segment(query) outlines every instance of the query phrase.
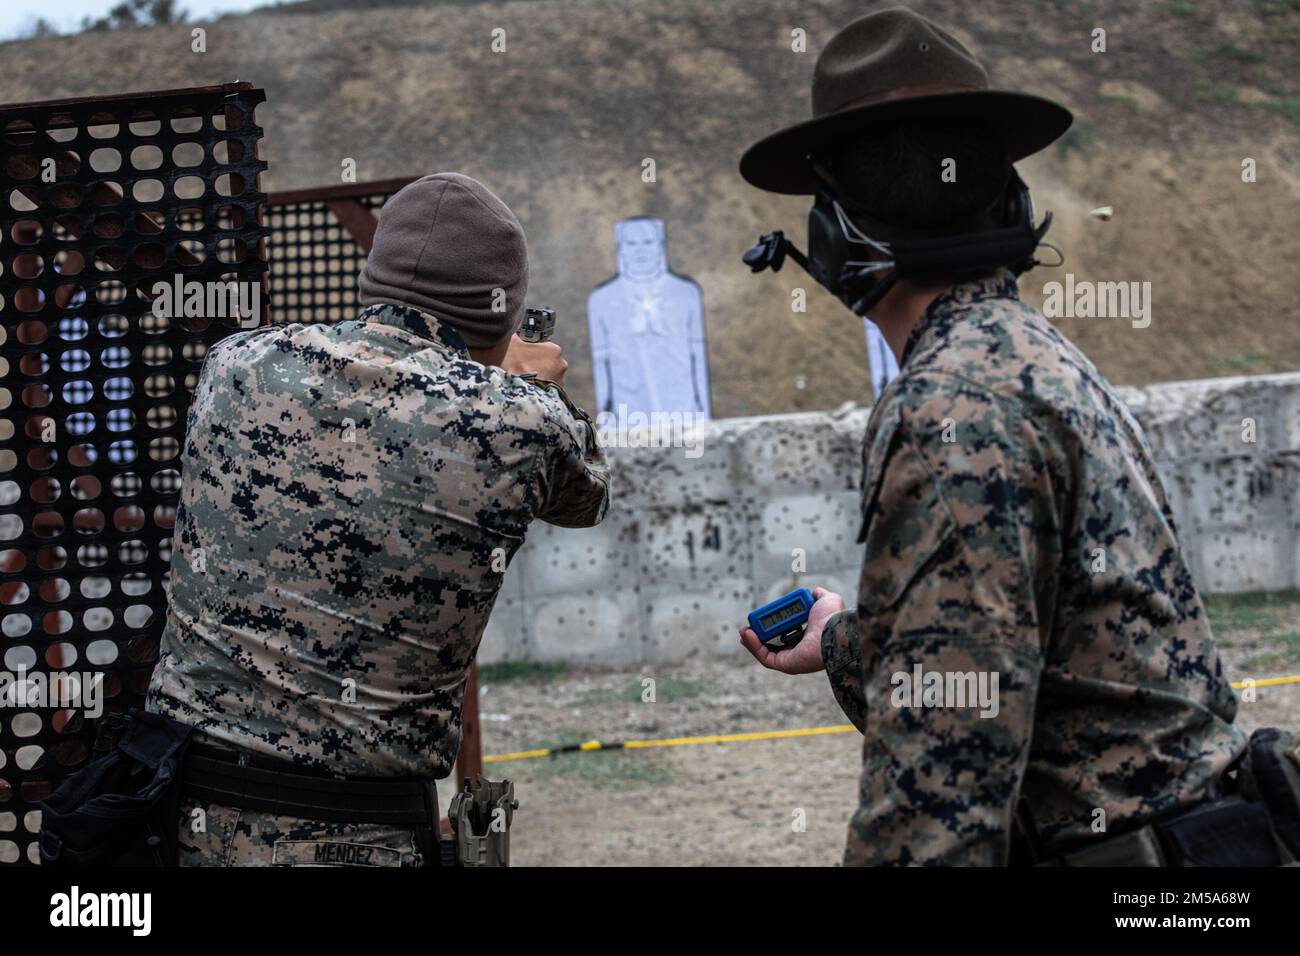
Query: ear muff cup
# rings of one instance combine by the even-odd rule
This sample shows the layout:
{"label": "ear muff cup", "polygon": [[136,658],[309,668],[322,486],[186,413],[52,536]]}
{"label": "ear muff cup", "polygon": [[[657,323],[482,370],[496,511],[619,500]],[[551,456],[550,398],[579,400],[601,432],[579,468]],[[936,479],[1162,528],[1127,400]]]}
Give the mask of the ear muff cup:
{"label": "ear muff cup", "polygon": [[1006,193],[1003,222],[1004,227],[1028,226],[1032,230],[1034,213],[1033,203],[1027,186],[1013,168],[1009,179]]}
{"label": "ear muff cup", "polygon": [[842,235],[839,223],[830,197],[823,193],[819,192],[809,213],[808,228],[809,271],[816,280],[833,294],[838,296],[841,292],[841,276],[845,264],[851,256],[852,249]]}

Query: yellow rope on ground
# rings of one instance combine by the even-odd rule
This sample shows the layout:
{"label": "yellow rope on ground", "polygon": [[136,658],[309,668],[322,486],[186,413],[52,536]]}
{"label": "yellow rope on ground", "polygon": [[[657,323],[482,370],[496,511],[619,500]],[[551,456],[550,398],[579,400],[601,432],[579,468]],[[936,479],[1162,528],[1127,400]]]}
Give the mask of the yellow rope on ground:
{"label": "yellow rope on ground", "polygon": [[[482,757],[484,763],[504,762],[538,758],[568,752],[586,752],[615,749],[639,749],[725,743],[760,740],[772,740],[844,733],[857,730],[850,724],[799,729],[643,740],[604,743],[596,739],[562,747],[537,749],[513,753]],[[1249,681],[1233,682],[1232,687],[1239,690],[1252,686],[1258,688],[1300,683],[1300,674]]]}
{"label": "yellow rope on ground", "polygon": [[1231,686],[1235,689],[1244,689],[1247,685],[1252,685],[1256,687],[1262,687],[1275,686],[1294,683],[1300,683],[1300,675],[1288,676],[1247,681],[1234,682]]}

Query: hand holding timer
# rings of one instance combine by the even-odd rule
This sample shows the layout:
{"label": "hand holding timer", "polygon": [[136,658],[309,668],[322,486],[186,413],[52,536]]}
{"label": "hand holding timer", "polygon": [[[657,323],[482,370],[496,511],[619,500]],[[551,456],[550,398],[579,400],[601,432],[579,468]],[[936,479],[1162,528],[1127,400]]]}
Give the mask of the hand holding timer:
{"label": "hand holding timer", "polygon": [[763,645],[776,650],[786,649],[795,645],[802,639],[809,617],[809,613],[815,601],[810,591],[805,588],[799,588],[749,613],[748,622]]}

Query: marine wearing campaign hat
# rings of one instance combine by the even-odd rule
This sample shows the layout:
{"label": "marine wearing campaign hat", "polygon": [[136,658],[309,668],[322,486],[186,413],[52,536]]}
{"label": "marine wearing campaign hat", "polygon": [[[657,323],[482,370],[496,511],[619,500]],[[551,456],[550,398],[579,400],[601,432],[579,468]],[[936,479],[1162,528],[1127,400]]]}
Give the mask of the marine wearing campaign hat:
{"label": "marine wearing campaign hat", "polygon": [[[1159,862],[1162,852],[1150,826],[1222,795],[1225,772],[1246,748],[1246,736],[1233,722],[1237,705],[1177,533],[1169,501],[1138,422],[1088,358],[1021,297],[1010,263],[963,275],[926,274],[897,284],[870,310],[899,357],[900,372],[875,405],[864,440],[860,537],[865,553],[855,608],[821,590],[806,637],[794,648],[772,653],[745,630],[741,640],[765,666],[791,673],[824,670],[846,715],[864,734],[860,800],[850,824],[844,862],[862,865],[980,865],[1089,859],[1113,863]],[[855,239],[855,252],[889,270],[889,242],[903,235],[939,238],[967,231],[971,216],[996,219],[1013,162],[1049,144],[1070,126],[1069,110],[1036,96],[991,89],[984,66],[952,34],[909,9],[893,8],[864,16],[830,38],[813,71],[813,118],[767,136],[743,154],[740,173],[755,186],[781,193],[829,194],[877,246]],[[980,676],[998,679],[995,708],[946,694]],[[937,677],[921,700],[895,691],[917,671]],[[956,185],[940,181],[940,158],[962,150]],[[1101,842],[1123,833],[1136,838],[1124,849],[1088,856]]]}

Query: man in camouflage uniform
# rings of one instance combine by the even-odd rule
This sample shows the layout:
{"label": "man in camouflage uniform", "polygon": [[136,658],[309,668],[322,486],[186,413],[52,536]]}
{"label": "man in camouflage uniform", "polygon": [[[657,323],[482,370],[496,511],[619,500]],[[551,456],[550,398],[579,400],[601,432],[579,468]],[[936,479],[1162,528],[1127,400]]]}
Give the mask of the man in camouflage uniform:
{"label": "man in camouflage uniform", "polygon": [[[523,315],[528,266],[522,229],[509,209],[480,183],[459,174],[434,174],[405,187],[385,205],[361,286],[360,316],[337,324],[270,326],[233,335],[210,349],[196,391],[188,425],[167,622],[147,708],[198,728],[206,745],[237,748],[253,763],[334,777],[439,778],[449,775],[460,745],[460,713],[467,677],[505,572],[534,517],[562,527],[588,527],[602,520],[608,504],[608,470],[588,416],[569,401],[561,386],[565,364],[553,343],[527,344],[514,336]],[[181,806],[181,865],[336,863],[409,866],[423,862],[411,827],[296,819],[190,799]]]}
{"label": "man in camouflage uniform", "polygon": [[[804,639],[792,649],[772,653],[746,629],[741,640],[765,666],[790,673],[826,670],[839,705],[865,736],[859,807],[853,816],[844,859],[849,864],[1006,864],[1025,836],[1045,859],[1137,828],[1218,795],[1221,775],[1247,744],[1233,720],[1237,705],[1176,537],[1172,514],[1139,426],[1092,363],[1035,310],[1020,301],[1013,272],[999,268],[973,277],[932,276],[897,282],[871,311],[899,358],[901,372],[874,407],[865,441],[861,540],[866,550],[856,611],[821,588]],[[890,10],[859,20],[832,39],[816,65],[813,104],[829,120],[804,125],[805,144],[780,158],[761,144],[741,164],[751,183],[785,192],[812,192],[823,173],[868,212],[854,221],[872,239],[918,238],[996,227],[986,214],[1004,194],[1012,160],[1043,146],[1067,127],[1035,98],[980,92],[983,69],[956,39],[910,11]],[[920,699],[905,689],[918,674],[997,676],[995,714],[938,695]],[[940,185],[941,159],[954,157],[958,181]]]}

